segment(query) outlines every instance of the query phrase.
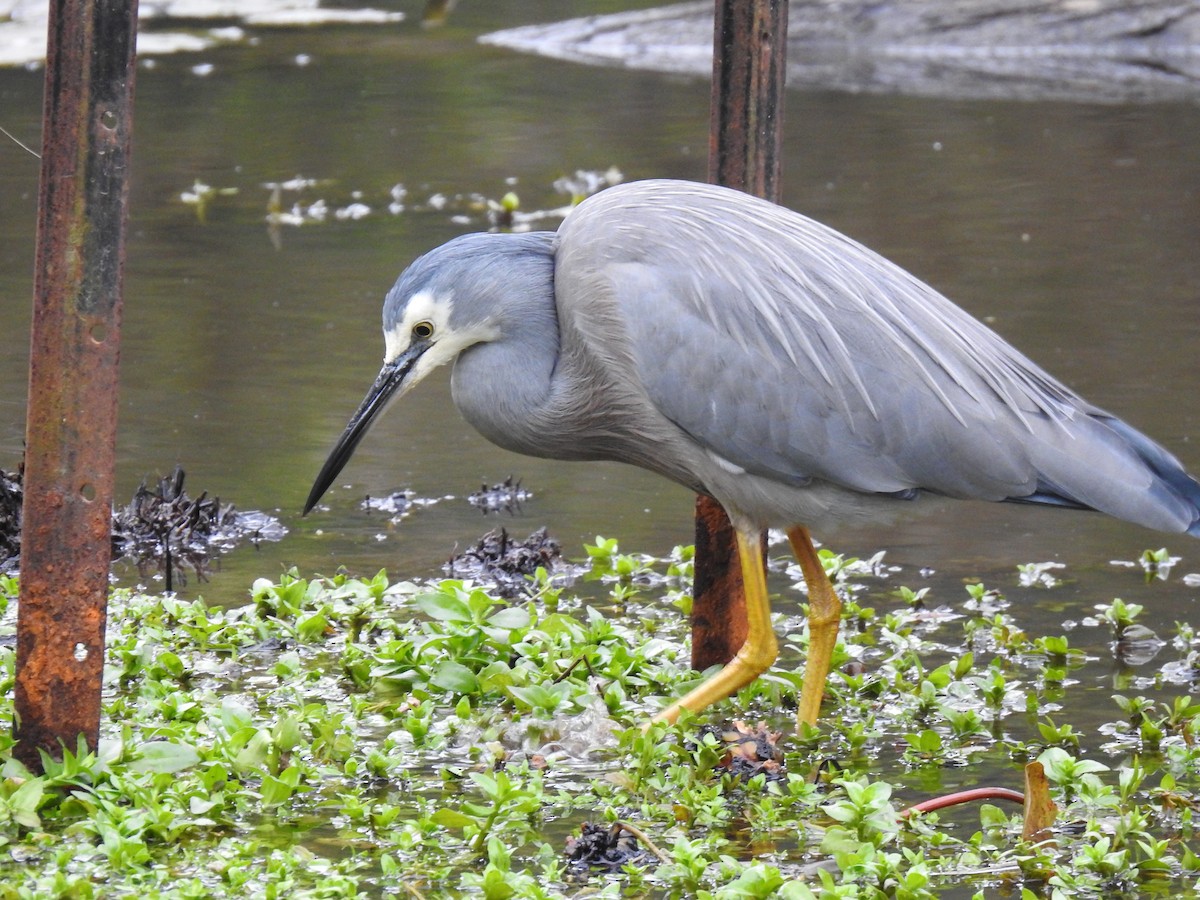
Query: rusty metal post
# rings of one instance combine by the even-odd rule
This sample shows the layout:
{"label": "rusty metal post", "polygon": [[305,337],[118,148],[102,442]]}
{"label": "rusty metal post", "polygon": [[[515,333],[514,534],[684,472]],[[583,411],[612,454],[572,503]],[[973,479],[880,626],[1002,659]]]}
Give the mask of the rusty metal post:
{"label": "rusty metal post", "polygon": [[60,757],[63,744],[72,750],[81,734],[93,749],[98,741],[109,569],[124,246],[132,123],[137,0],[52,0],[50,7],[26,445],[15,695],[17,758],[40,770],[39,749]]}
{"label": "rusty metal post", "polygon": [[[785,77],[787,26],[787,0],[716,0],[710,136],[709,180],[778,202],[782,162],[782,114]],[[692,664],[697,670],[730,661],[745,640],[747,628],[744,597],[733,529],[722,507],[710,498],[699,496],[696,505],[695,571],[692,622]]]}

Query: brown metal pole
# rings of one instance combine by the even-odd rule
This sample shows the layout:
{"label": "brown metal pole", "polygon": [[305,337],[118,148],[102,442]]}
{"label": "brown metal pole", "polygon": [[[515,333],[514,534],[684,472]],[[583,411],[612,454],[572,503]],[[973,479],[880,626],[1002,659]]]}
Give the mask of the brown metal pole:
{"label": "brown metal pole", "polygon": [[26,445],[15,695],[15,755],[28,766],[40,769],[39,749],[60,758],[62,745],[74,750],[79,734],[95,749],[98,740],[109,568],[124,245],[132,123],[137,0],[52,0],[50,7]]}
{"label": "brown metal pole", "polygon": [[[782,160],[782,115],[785,78],[787,24],[787,0],[716,0],[711,113],[709,180],[775,201],[779,200]],[[692,629],[692,664],[697,670],[730,661],[744,642],[747,629],[744,598],[733,530],[722,507],[709,497],[697,497]]]}

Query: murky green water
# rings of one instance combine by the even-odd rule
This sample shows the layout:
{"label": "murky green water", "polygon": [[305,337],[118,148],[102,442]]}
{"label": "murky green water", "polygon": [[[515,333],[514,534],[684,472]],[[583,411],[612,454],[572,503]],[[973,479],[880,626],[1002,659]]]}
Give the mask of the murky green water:
{"label": "murky green water", "polygon": [[[498,27],[643,3],[523,2],[464,3],[447,28],[426,32],[416,23],[420,2],[394,2],[413,16],[403,25],[258,32],[256,44],[162,59],[139,72],[123,357],[117,496],[127,498],[141,479],[184,466],[192,493],[206,490],[245,508],[275,509],[291,532],[283,543],[232,553],[207,584],[187,587],[219,602],[239,602],[252,579],[295,565],[304,573],[387,568],[397,577],[436,574],[442,561],[498,523],[521,534],[545,524],[571,553],[596,534],[618,535],[626,547],[660,553],[690,540],[690,496],[646,474],[613,465],[566,465],[511,456],[486,444],[452,411],[445,372],[393,409],[359,451],[319,515],[298,517],[312,478],[379,367],[379,302],[398,272],[417,253],[483,223],[480,213],[426,207],[435,193],[503,195],[511,178],[527,209],[556,205],[550,182],[577,169],[619,168],[628,177],[705,178],[709,85],[700,80],[577,66],[477,46],[475,36]],[[968,103],[792,92],[787,107],[786,203],[862,239],[944,291],[1084,394],[1142,427],[1200,472],[1200,408],[1196,349],[1200,341],[1200,157],[1200,106],[1119,107],[997,102]],[[1151,606],[1160,632],[1197,613],[1196,595],[1178,576],[1200,570],[1198,545],[1091,516],[963,504],[938,519],[825,536],[840,552],[863,556],[885,547],[906,585],[934,585],[934,602],[960,603],[962,579],[979,576],[1020,603],[1047,601],[1048,632],[1116,595]],[[14,467],[21,453],[38,162],[4,140],[0,144],[0,292],[10,346],[0,359],[0,465]],[[365,218],[267,232],[268,183],[300,176],[321,180],[300,197],[339,208],[359,199],[373,209]],[[0,70],[0,124],[31,145],[39,144],[41,71]],[[468,492],[512,474],[535,494],[518,516],[485,519],[464,501]],[[403,487],[443,500],[393,527],[357,508],[360,496]],[[1165,543],[1185,558],[1169,581],[1145,586],[1140,573],[1108,564]],[[1050,595],[1017,585],[1016,563],[1063,561],[1069,584]],[[180,198],[197,180],[239,193],[214,199],[203,222]],[[407,186],[409,210],[397,215],[386,210],[394,184]],[[1082,640],[1105,652],[1102,633]]]}

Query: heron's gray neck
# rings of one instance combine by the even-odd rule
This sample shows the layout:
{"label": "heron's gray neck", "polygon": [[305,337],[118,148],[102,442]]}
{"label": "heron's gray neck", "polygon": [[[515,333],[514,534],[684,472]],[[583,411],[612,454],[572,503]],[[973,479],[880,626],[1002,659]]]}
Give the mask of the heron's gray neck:
{"label": "heron's gray neck", "polygon": [[497,265],[503,267],[503,278],[487,279],[486,297],[479,298],[489,306],[500,336],[495,340],[470,346],[455,361],[451,382],[454,402],[467,421],[493,443],[515,452],[542,456],[545,433],[538,425],[538,413],[546,407],[559,354],[559,330],[554,288],[553,233],[546,233],[543,241],[532,235],[512,236],[511,252]]}

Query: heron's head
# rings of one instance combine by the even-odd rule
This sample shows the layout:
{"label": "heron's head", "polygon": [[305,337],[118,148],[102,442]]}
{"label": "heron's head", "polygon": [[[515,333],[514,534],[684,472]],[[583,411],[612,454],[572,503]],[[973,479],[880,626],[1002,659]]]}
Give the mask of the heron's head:
{"label": "heron's head", "polygon": [[466,347],[500,338],[506,309],[500,298],[507,295],[521,271],[514,261],[531,252],[549,253],[549,239],[542,233],[535,235],[472,234],[459,237],[417,259],[403,272],[386,297],[383,310],[384,362],[380,372],[318,474],[304,508],[305,515],[312,509],[351,457],[359,442],[384,409],[411,389],[437,367],[453,361]]}
{"label": "heron's head", "polygon": [[386,297],[383,311],[384,363],[380,378],[391,370],[394,374],[389,399],[396,399],[436,368],[454,360],[462,350],[476,343],[494,340],[499,336],[495,306],[486,301],[496,277],[494,253],[488,251],[499,235],[474,234],[461,237],[422,256],[403,272]]}

